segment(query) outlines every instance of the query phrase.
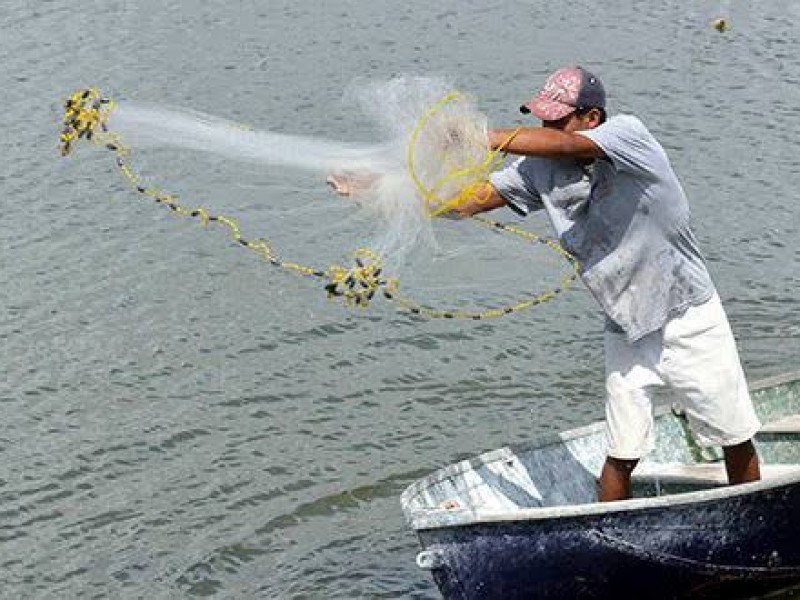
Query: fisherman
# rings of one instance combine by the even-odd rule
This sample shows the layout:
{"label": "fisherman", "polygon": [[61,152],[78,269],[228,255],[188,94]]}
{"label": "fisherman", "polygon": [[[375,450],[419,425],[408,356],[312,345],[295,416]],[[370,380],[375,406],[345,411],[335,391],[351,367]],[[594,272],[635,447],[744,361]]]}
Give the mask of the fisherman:
{"label": "fisherman", "polygon": [[[692,231],[687,200],[663,147],[636,116],[621,114],[607,118],[605,89],[600,79],[579,65],[561,68],[548,77],[543,88],[519,110],[541,119],[541,127],[489,130],[489,146],[519,157],[489,178],[471,197],[452,209],[457,216],[464,217],[506,206],[522,215],[545,209],[563,247],[581,262],[581,278],[606,314],[604,341],[605,348],[607,457],[600,478],[599,497],[602,502],[631,497],[631,474],[641,458],[654,448],[653,399],[658,388],[667,388],[685,415],[699,444],[722,446],[729,483],[734,484],[760,480],[759,460],[751,438],[761,428],[750,398],[731,328]],[[337,193],[348,195],[359,185],[335,175],[327,180]]]}

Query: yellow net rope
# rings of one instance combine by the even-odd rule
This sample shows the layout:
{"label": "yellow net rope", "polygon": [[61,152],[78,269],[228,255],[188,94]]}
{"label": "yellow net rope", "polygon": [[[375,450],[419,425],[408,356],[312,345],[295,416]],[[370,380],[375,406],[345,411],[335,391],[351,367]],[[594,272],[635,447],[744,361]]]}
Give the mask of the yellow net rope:
{"label": "yellow net rope", "polygon": [[[445,174],[437,179],[428,188],[417,171],[417,147],[421,136],[433,118],[450,105],[465,100],[464,96],[456,91],[447,95],[429,109],[418,121],[410,136],[406,159],[409,176],[424,200],[427,212],[430,217],[440,216],[471,200],[477,195],[483,193],[490,174],[502,164],[505,157],[503,150],[518,134],[519,128],[512,133],[500,148],[486,152],[484,140],[480,140],[481,146],[480,151],[472,163],[462,164],[453,169],[449,169]],[[441,195],[443,189],[452,188],[455,183],[456,193]],[[440,160],[443,164],[447,163],[446,150]],[[477,197],[478,203],[485,203],[485,198]],[[459,135],[456,131],[450,135]]]}
{"label": "yellow net rope", "polygon": [[[322,279],[327,296],[341,298],[347,305],[366,307],[378,292],[413,313],[433,318],[485,319],[504,315],[546,302],[573,284],[578,274],[578,262],[556,243],[519,228],[481,217],[473,217],[480,223],[518,236],[528,242],[544,244],[567,260],[572,270],[556,286],[509,305],[477,311],[440,309],[424,306],[399,293],[399,279],[384,276],[382,260],[378,254],[367,248],[360,248],[353,253],[354,266],[332,265],[325,269],[306,266],[279,258],[268,241],[262,238],[246,239],[238,222],[229,216],[212,214],[203,208],[188,208],[178,202],[175,196],[145,185],[134,169],[131,160],[131,151],[118,134],[108,128],[108,119],[115,106],[113,101],[102,96],[95,87],[76,91],[66,102],[60,142],[62,156],[70,154],[76,142],[83,139],[104,147],[115,154],[117,167],[123,176],[139,194],[167,207],[176,215],[195,219],[202,225],[218,224],[226,228],[231,239],[260,256],[273,265],[306,276]],[[414,149],[422,130],[437,111],[457,98],[458,94],[450,94],[420,120],[412,134],[408,151],[409,174],[425,200],[429,215],[436,216],[467,200],[502,159],[499,152],[491,152],[479,163],[453,172],[429,188],[422,183],[414,168]],[[469,177],[473,181],[455,199],[444,199],[437,196],[438,191],[451,179]]]}

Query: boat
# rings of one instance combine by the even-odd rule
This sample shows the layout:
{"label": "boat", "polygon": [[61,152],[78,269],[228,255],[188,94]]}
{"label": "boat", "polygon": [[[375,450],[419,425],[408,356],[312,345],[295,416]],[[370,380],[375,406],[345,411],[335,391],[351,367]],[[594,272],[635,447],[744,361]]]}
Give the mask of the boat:
{"label": "boat", "polygon": [[430,572],[444,599],[595,599],[760,598],[800,587],[800,372],[761,381],[750,386],[752,397],[763,426],[754,441],[761,457],[761,481],[728,486],[721,450],[698,446],[679,408],[665,404],[656,410],[656,449],[642,460],[633,474],[633,498],[604,504],[597,501],[597,482],[605,457],[604,423],[598,422],[532,443],[502,448],[447,466],[411,484],[402,494],[401,503],[406,519],[421,543],[416,564]]}

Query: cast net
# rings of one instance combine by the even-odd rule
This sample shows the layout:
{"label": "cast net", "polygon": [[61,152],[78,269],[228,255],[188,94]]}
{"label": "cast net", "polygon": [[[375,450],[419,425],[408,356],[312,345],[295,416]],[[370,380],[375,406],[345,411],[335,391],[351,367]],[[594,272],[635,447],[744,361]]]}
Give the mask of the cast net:
{"label": "cast net", "polygon": [[[430,220],[471,197],[503,159],[498,153],[487,151],[486,120],[467,95],[451,91],[453,87],[441,80],[408,77],[359,87],[353,94],[381,129],[384,141],[370,146],[259,130],[231,121],[193,111],[129,102],[114,103],[94,89],[80,90],[68,100],[61,139],[63,154],[69,153],[77,139],[88,138],[115,153],[118,168],[138,193],[170,208],[177,215],[224,226],[235,241],[276,265],[304,275],[324,279],[328,294],[365,307],[378,292],[413,312],[433,317],[478,319],[502,315],[547,301],[574,281],[578,265],[558,244],[512,225],[482,220],[485,225],[557,254],[563,267],[557,284],[536,292],[527,292],[522,300],[505,301],[501,306],[473,308],[434,308],[437,298],[428,297],[423,303],[401,293],[399,278],[385,273],[386,263],[396,267],[413,251],[425,248],[424,256],[442,255]],[[233,159],[331,174],[346,186],[355,200],[372,219],[373,233],[366,246],[353,250],[353,265],[310,266],[287,260],[277,253],[267,238],[248,238],[236,219],[205,208],[185,206],[172,194],[145,184],[132,164],[132,148],[168,146],[218,154]],[[477,277],[466,275],[470,283]]]}

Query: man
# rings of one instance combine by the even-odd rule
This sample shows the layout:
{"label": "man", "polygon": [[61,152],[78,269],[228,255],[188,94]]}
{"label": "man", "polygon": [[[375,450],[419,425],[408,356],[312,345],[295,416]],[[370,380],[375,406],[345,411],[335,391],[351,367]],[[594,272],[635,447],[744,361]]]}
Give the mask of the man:
{"label": "man", "polygon": [[542,127],[517,130],[499,129],[489,131],[489,145],[522,157],[494,175],[472,199],[454,209],[461,217],[506,205],[522,214],[545,208],[562,245],[581,262],[581,278],[605,312],[607,458],[600,478],[600,500],[606,501],[630,498],[631,474],[639,459],[654,447],[652,396],[657,387],[669,387],[682,407],[700,444],[722,446],[730,484],[759,480],[759,461],[751,439],[761,425],[754,412],[730,327],[689,224],[688,202],[663,148],[636,116],[620,115],[607,119],[605,89],[598,78],[579,66],[561,68],[548,78],[543,89],[519,110],[539,117]]}
{"label": "man", "polygon": [[[605,90],[600,80],[580,66],[561,68],[548,78],[543,89],[519,110],[542,119],[542,127],[489,130],[489,146],[521,157],[494,175],[468,199],[452,210],[462,217],[506,206],[523,215],[540,208],[546,210],[562,246],[581,262],[581,278],[607,315],[605,331],[607,456],[600,478],[600,501],[630,498],[631,473],[640,459],[654,447],[652,400],[657,387],[669,387],[681,405],[700,445],[722,445],[729,483],[743,483],[760,479],[759,461],[751,440],[760,425],[753,408],[730,327],[689,224],[689,209],[685,194],[662,147],[637,117],[620,115],[607,119]],[[341,195],[353,191],[354,182],[333,176],[328,181]]]}

